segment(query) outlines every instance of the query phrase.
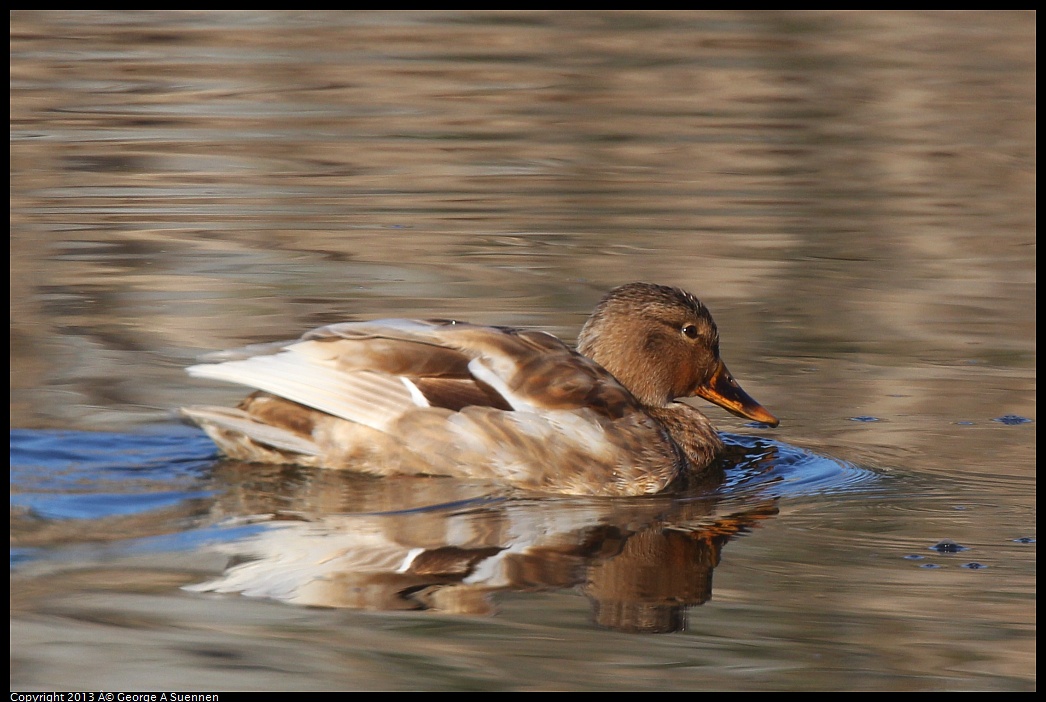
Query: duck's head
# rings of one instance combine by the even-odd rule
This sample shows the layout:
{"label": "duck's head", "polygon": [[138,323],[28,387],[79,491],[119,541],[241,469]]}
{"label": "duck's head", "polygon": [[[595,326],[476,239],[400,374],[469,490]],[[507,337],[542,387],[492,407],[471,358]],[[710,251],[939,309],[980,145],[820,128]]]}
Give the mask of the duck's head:
{"label": "duck's head", "polygon": [[603,366],[642,403],[649,406],[663,406],[678,397],[699,396],[739,416],[774,426],[780,422],[737,384],[720,358],[718,330],[707,308],[693,295],[677,288],[645,283],[631,283],[611,290],[599,303],[582,329],[578,341],[578,351]]}

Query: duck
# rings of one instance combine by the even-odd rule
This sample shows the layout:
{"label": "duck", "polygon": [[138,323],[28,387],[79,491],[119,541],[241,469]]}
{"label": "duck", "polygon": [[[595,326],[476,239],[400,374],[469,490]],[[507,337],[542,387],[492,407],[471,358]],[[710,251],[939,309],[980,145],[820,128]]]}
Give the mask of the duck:
{"label": "duck", "polygon": [[685,476],[706,472],[725,446],[709,419],[682,398],[700,397],[736,415],[774,428],[780,421],[739,386],[720,357],[718,329],[707,307],[690,293],[676,287],[638,282],[614,287],[599,302],[579,333],[576,349],[547,332],[442,319],[388,319],[331,324],[308,332],[295,341],[256,345],[212,355],[187,369],[190,376],[239,384],[256,390],[235,407],[189,406],[181,413],[202,428],[227,457],[247,462],[287,464],[356,471],[384,476],[407,475],[445,476],[486,481],[529,492],[587,496],[627,497],[661,493]]}

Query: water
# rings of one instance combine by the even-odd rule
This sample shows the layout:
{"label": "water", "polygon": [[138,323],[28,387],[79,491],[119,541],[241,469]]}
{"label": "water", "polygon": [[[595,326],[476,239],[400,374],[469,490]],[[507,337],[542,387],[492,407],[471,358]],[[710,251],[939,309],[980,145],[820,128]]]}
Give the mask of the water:
{"label": "water", "polygon": [[[14,12],[11,21],[11,689],[707,689],[1030,690],[1035,688],[1035,15],[1026,13],[530,13]],[[234,403],[242,391],[188,378],[182,370],[204,352],[294,336],[321,323],[394,316],[434,316],[540,328],[571,340],[604,290],[632,279],[679,285],[697,293],[717,317],[724,358],[741,385],[783,421],[771,431],[704,407],[732,445],[721,481],[650,500],[519,499],[453,480],[390,480],[221,461],[204,435],[174,420],[179,405]],[[968,550],[932,548],[947,539]]]}

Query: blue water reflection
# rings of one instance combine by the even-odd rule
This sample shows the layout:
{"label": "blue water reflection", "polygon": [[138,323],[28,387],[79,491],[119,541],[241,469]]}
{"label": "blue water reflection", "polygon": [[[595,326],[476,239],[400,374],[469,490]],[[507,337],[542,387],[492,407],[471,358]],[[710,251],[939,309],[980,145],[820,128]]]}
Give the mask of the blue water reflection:
{"label": "blue water reflection", "polygon": [[[83,541],[100,540],[120,543],[123,553],[190,550],[206,543],[234,541],[254,534],[264,526],[250,523],[252,514],[209,514],[222,487],[212,479],[217,456],[213,445],[201,431],[171,424],[140,433],[14,430],[10,432],[12,528],[30,530],[41,523],[80,520],[90,525],[78,530]],[[880,483],[880,475],[857,466],[768,438],[724,434],[728,449],[723,481],[713,493],[717,498],[763,499],[866,490]],[[377,513],[428,512],[454,513],[465,505],[478,506],[485,501],[504,499],[481,497],[447,503],[432,504],[412,503],[398,509],[379,508]],[[55,548],[83,549],[83,545],[51,544],[12,547],[10,557],[11,568],[33,561],[45,554],[56,558]],[[123,534],[107,525],[109,521],[141,516],[164,524],[160,534],[151,533],[157,525],[127,524]],[[553,499],[545,509],[556,509]]]}

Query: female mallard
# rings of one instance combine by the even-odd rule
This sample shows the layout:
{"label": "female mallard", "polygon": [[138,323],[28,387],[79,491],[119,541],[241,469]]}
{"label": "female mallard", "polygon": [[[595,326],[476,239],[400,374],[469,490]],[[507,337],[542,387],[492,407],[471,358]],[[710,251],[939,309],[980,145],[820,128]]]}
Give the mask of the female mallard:
{"label": "female mallard", "polygon": [[235,408],[189,407],[182,412],[202,427],[229,457],[252,462],[301,464],[381,474],[430,474],[497,481],[529,490],[563,494],[620,496],[658,493],[683,474],[705,470],[724,445],[703,413],[675,398],[699,396],[740,416],[776,427],[778,420],[742,390],[719,357],[719,333],[707,308],[693,295],[677,288],[636,282],[611,290],[599,303],[581,331],[576,352],[548,333],[440,320],[421,321],[397,319],[336,324],[309,331],[300,340],[250,347],[189,368],[190,375],[238,383],[258,389]]}

